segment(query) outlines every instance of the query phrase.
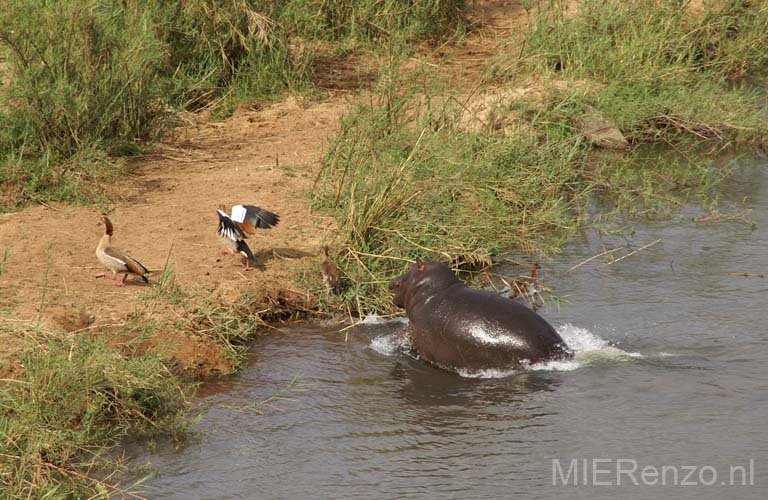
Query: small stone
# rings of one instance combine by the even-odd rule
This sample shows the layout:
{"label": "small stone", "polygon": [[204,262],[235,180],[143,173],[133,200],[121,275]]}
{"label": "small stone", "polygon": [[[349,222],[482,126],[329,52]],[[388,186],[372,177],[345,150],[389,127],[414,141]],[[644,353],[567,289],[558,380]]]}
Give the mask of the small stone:
{"label": "small stone", "polygon": [[601,113],[591,106],[585,104],[584,109],[584,114],[577,118],[577,123],[583,136],[592,143],[599,147],[609,149],[629,149],[629,143],[615,124],[603,116]]}

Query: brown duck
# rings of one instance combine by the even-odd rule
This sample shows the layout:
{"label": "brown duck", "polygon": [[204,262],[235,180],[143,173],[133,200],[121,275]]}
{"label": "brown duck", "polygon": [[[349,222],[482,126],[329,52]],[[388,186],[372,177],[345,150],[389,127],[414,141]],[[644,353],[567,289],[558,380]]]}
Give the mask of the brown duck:
{"label": "brown duck", "polygon": [[[95,275],[96,278],[108,278],[116,281],[115,286],[124,286],[128,274],[133,274],[141,278],[145,283],[149,283],[148,279],[145,274],[151,273],[145,266],[122,250],[111,245],[111,240],[114,230],[113,224],[105,214],[102,214],[97,225],[99,226],[104,225],[105,229],[105,233],[102,237],[96,249],[96,256],[103,265],[112,271],[112,275],[101,273]],[[121,280],[118,281],[118,274],[124,273]]]}
{"label": "brown duck", "polygon": [[339,287],[338,267],[335,262],[330,259],[329,254],[329,249],[326,244],[323,248],[324,257],[320,267],[324,285],[325,285],[328,290],[338,291]]}

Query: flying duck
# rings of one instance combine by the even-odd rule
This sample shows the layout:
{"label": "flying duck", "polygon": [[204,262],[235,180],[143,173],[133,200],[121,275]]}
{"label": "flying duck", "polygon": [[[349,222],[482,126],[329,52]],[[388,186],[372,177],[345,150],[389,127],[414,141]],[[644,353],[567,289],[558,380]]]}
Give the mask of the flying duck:
{"label": "flying duck", "polygon": [[255,260],[253,253],[244,240],[256,233],[256,229],[268,229],[278,224],[279,216],[267,210],[251,205],[233,205],[230,216],[220,207],[217,211],[219,218],[219,223],[217,233],[227,247],[222,253],[233,255],[242,254],[245,258],[245,267],[242,271],[249,271],[251,262]]}
{"label": "flying duck", "polygon": [[[151,273],[145,266],[122,250],[111,245],[111,238],[114,232],[114,226],[106,215],[102,213],[97,226],[105,226],[105,233],[100,240],[96,249],[96,255],[99,261],[106,267],[112,271],[112,275],[101,273],[95,275],[96,278],[108,278],[116,281],[115,286],[124,286],[128,274],[133,274],[140,277],[145,283],[149,283],[148,279],[145,274]],[[119,273],[124,273],[121,280],[117,280]]]}

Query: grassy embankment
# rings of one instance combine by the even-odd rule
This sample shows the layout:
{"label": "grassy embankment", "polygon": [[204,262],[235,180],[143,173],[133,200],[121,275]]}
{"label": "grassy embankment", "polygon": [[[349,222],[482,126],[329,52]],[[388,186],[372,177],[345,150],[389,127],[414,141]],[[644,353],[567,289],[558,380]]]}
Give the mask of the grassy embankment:
{"label": "grassy embankment", "polygon": [[[689,199],[704,200],[725,173],[712,167],[710,157],[727,146],[767,143],[768,124],[748,77],[765,73],[768,56],[768,5],[763,2],[725,1],[701,15],[691,15],[685,2],[606,1],[586,0],[567,13],[560,2],[544,2],[488,70],[484,80],[472,91],[437,85],[429,67],[424,75],[405,74],[393,65],[370,101],[358,104],[343,120],[342,129],[326,154],[314,205],[335,215],[340,229],[335,251],[350,284],[336,306],[363,314],[369,311],[389,312],[393,309],[385,284],[404,269],[406,261],[419,256],[458,264],[484,263],[503,252],[552,253],[588,218],[589,199],[603,200],[622,215],[660,216]],[[632,149],[620,152],[599,152],[581,133],[587,104],[621,129]],[[496,88],[498,97],[492,111],[479,117],[495,131],[467,128],[467,117],[484,88]],[[659,144],[667,150],[662,157],[653,151]]]}
{"label": "grassy embankment", "polygon": [[108,464],[101,455],[109,446],[129,434],[142,435],[158,434],[182,435],[186,424],[183,415],[189,387],[170,374],[169,368],[158,355],[126,356],[109,346],[104,335],[78,335],[65,339],[36,332],[37,337],[46,347],[31,350],[24,356],[25,376],[18,380],[4,380],[0,386],[0,485],[4,498],[103,498],[120,490],[109,485],[110,479],[99,480],[94,477],[104,477],[120,464]]}
{"label": "grassy embankment", "polygon": [[[21,358],[24,373],[14,379],[0,379],[0,487],[7,498],[107,498],[114,494],[122,495],[126,489],[112,485],[119,481],[122,464],[106,456],[109,449],[126,437],[157,437],[180,439],[186,435],[188,400],[195,384],[173,364],[162,347],[151,347],[154,335],[166,329],[211,336],[230,349],[232,358],[240,358],[245,340],[250,338],[260,319],[257,315],[237,315],[228,308],[205,303],[187,295],[174,282],[172,270],[168,268],[137,305],[133,320],[120,328],[89,329],[69,334],[46,331],[39,321],[28,323],[0,321],[0,330],[13,328],[15,337],[23,336],[25,343]],[[170,325],[154,313],[165,308],[173,308],[180,320]],[[41,318],[46,300],[45,288],[40,297]]]}
{"label": "grassy embankment", "polygon": [[[312,91],[312,59],[321,52],[342,56],[396,40],[400,46],[463,31],[462,2],[445,0],[419,1],[331,2],[298,0],[277,2],[234,1],[188,2],[66,0],[61,2],[7,0],[0,2],[0,62],[0,123],[0,198],[6,211],[33,201],[63,200],[72,203],[97,203],[110,194],[102,189],[104,181],[123,172],[118,156],[139,152],[172,127],[179,111],[206,111],[226,114],[240,102],[267,101],[285,91]],[[190,387],[158,353],[146,351],[144,341],[160,326],[153,312],[164,307],[176,308],[180,321],[173,327],[210,335],[231,348],[234,355],[261,315],[239,313],[192,298],[175,286],[169,269],[137,308],[134,321],[117,332],[91,330],[65,336],[44,331],[36,324],[1,321],[0,328],[13,329],[28,341],[22,357],[24,372],[18,379],[0,381],[0,487],[7,498],[105,498],[119,491],[110,485],[116,465],[102,460],[104,452],[128,434],[183,434],[185,403]],[[115,338],[123,336],[129,340],[116,346]],[[41,311],[45,304],[45,290],[41,293]]]}

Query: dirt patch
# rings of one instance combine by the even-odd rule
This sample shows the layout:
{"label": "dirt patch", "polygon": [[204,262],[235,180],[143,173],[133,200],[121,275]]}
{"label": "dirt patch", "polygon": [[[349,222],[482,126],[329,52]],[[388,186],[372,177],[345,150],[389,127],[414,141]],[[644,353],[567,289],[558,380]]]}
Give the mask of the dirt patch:
{"label": "dirt patch", "polygon": [[109,345],[128,356],[144,354],[148,352],[156,353],[169,360],[171,370],[193,377],[205,377],[232,373],[236,366],[234,354],[223,348],[222,344],[211,337],[187,332],[168,330],[146,335],[117,334]]}
{"label": "dirt patch", "polygon": [[[111,188],[120,200],[110,211],[115,227],[114,243],[157,272],[170,263],[178,286],[199,298],[220,295],[224,302],[236,300],[245,291],[257,292],[266,281],[278,282],[277,289],[291,290],[296,269],[313,268],[330,223],[312,212],[305,194],[311,189],[318,158],[327,135],[335,131],[344,106],[340,98],[306,104],[294,98],[262,110],[240,109],[227,121],[179,130],[175,141],[159,145],[155,154],[130,162],[130,174]],[[46,328],[74,331],[90,327],[124,324],[139,306],[149,300],[156,289],[130,277],[124,288],[116,288],[113,281],[93,278],[103,270],[95,256],[95,247],[104,229],[97,227],[99,209],[60,205],[34,206],[16,213],[0,215],[0,259],[6,247],[11,250],[0,277],[0,308],[16,321],[41,321]],[[251,203],[280,214],[281,224],[248,240],[257,258],[256,268],[244,274],[240,258],[221,255],[216,233],[217,223],[216,206]],[[197,358],[195,346],[179,350],[179,357]],[[224,296],[219,291],[228,288],[234,291]],[[196,347],[203,348],[199,340],[193,341]],[[160,273],[152,273],[154,283]]]}
{"label": "dirt patch", "polygon": [[26,347],[26,343],[24,337],[16,333],[8,331],[0,331],[0,342],[2,346],[2,352],[0,355],[0,379],[5,378],[15,378],[20,376],[23,372],[24,368],[21,356]]}

